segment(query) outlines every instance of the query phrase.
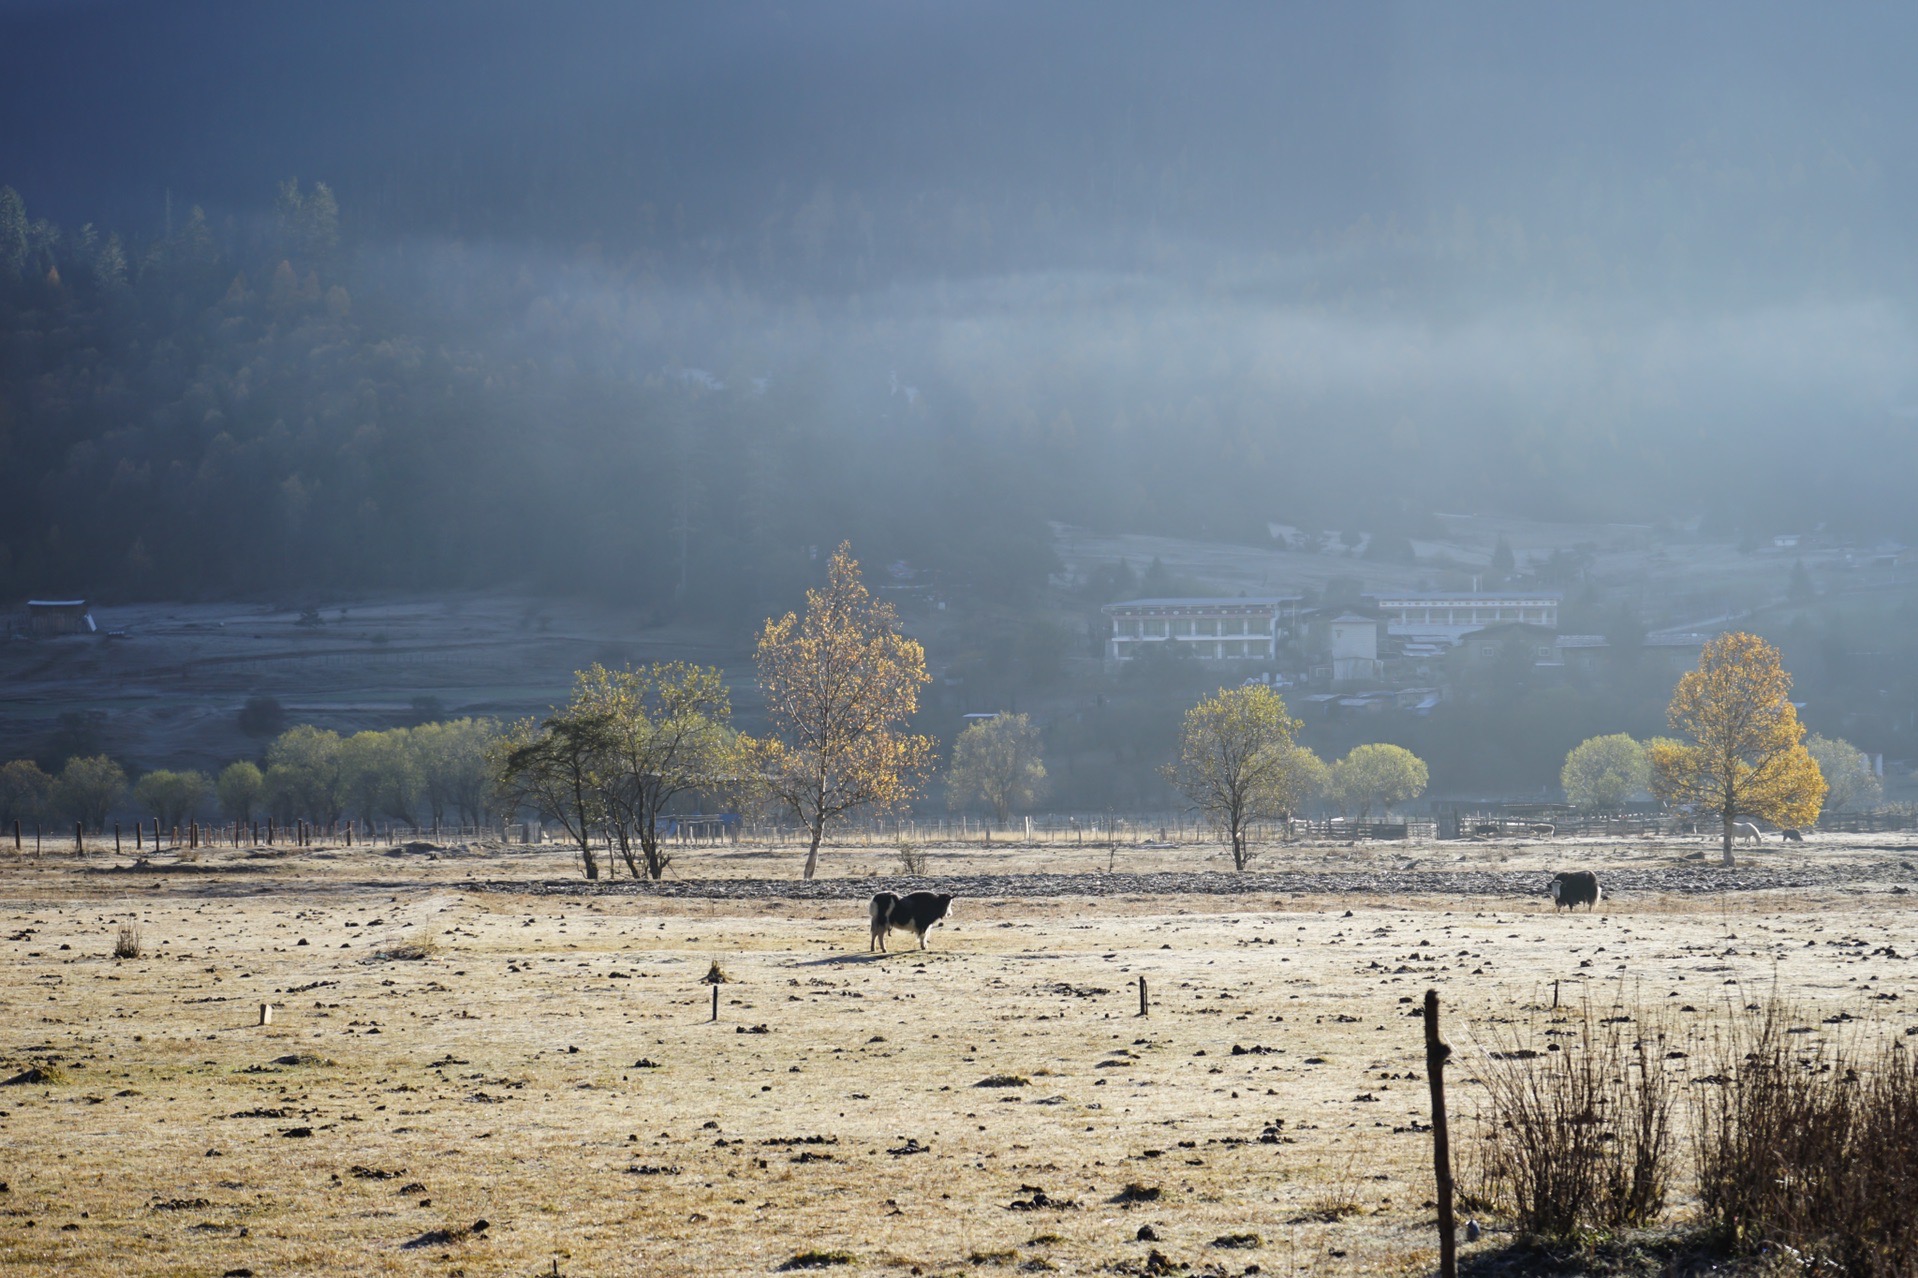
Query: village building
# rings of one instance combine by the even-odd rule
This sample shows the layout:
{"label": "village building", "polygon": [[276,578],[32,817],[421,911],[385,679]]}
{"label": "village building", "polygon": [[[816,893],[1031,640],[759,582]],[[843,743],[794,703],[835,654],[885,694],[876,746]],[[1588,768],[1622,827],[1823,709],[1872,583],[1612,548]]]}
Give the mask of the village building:
{"label": "village building", "polygon": [[1483,628],[1464,635],[1448,661],[1459,673],[1486,672],[1503,665],[1521,664],[1536,667],[1560,667],[1564,663],[1554,632],[1547,627],[1519,622],[1507,622]]}
{"label": "village building", "polygon": [[1503,623],[1518,623],[1556,631],[1562,596],[1556,592],[1505,593],[1501,591],[1380,595],[1376,604],[1385,621],[1387,634],[1411,643],[1457,645],[1467,634]]}
{"label": "village building", "polygon": [[1354,613],[1346,613],[1332,619],[1327,626],[1334,684],[1348,684],[1377,681],[1383,677],[1383,664],[1379,656],[1377,620]]}
{"label": "village building", "polygon": [[97,634],[97,627],[85,599],[62,600],[28,600],[27,605],[28,618],[27,633],[37,637],[44,637],[73,634]]}
{"label": "village building", "polygon": [[1111,627],[1106,652],[1108,659],[1121,662],[1137,657],[1144,646],[1168,642],[1180,645],[1182,653],[1202,660],[1221,660],[1271,662],[1277,658],[1279,644],[1297,625],[1302,596],[1280,596],[1217,598],[1148,598],[1104,605]]}

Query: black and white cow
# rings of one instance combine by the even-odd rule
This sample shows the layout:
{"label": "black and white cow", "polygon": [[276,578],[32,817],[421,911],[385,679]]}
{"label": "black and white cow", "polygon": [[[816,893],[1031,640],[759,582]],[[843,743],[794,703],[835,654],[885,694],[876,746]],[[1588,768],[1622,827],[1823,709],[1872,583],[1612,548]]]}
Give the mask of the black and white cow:
{"label": "black and white cow", "polygon": [[949,915],[952,895],[920,891],[901,896],[888,892],[875,893],[869,905],[871,928],[870,952],[874,949],[885,951],[887,934],[891,931],[911,931],[917,936],[920,950],[926,948],[925,936],[928,930]]}
{"label": "black and white cow", "polygon": [[1555,873],[1549,887],[1549,894],[1555,902],[1555,911],[1562,907],[1575,907],[1580,904],[1586,905],[1589,910],[1595,907],[1603,894],[1596,875],[1589,871]]}

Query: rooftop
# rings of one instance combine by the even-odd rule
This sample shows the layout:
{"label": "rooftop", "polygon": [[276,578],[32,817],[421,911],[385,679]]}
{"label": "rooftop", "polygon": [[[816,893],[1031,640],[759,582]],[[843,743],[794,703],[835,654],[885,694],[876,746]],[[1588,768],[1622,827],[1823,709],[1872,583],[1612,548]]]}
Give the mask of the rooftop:
{"label": "rooftop", "polygon": [[1259,607],[1275,607],[1285,604],[1302,602],[1303,596],[1297,595],[1277,596],[1244,596],[1222,597],[1149,598],[1121,601],[1105,605],[1105,610],[1140,608],[1209,608],[1246,606]]}
{"label": "rooftop", "polygon": [[1415,592],[1380,594],[1374,596],[1383,607],[1395,603],[1452,603],[1542,601],[1558,602],[1562,600],[1562,592],[1552,591],[1518,592],[1496,592],[1459,591],[1455,592]]}

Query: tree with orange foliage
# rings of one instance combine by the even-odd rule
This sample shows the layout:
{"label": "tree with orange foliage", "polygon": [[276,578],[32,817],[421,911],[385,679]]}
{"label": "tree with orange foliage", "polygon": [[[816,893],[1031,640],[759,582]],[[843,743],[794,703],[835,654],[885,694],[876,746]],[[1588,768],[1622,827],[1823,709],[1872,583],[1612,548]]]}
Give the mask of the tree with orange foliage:
{"label": "tree with orange foliage", "polygon": [[1653,793],[1663,802],[1717,815],[1722,823],[1723,865],[1735,865],[1732,848],[1735,821],[1752,816],[1790,827],[1815,823],[1827,788],[1817,764],[1803,743],[1804,730],[1789,699],[1790,681],[1776,649],[1757,636],[1741,632],[1722,635],[1705,646],[1697,669],[1682,676],[1668,708],[1668,722],[1684,739],[1657,739],[1649,744]]}
{"label": "tree with orange foliage", "polygon": [[916,707],[918,687],[928,682],[923,646],[899,632],[893,607],[873,599],[862,581],[848,543],[842,543],[831,559],[826,587],[808,591],[805,615],[768,619],[757,646],[756,662],[774,736],[755,745],[757,769],[767,790],[805,825],[811,839],[802,877],[813,879],[825,826],[858,808],[887,808],[911,798],[931,765],[935,742],[904,730]]}

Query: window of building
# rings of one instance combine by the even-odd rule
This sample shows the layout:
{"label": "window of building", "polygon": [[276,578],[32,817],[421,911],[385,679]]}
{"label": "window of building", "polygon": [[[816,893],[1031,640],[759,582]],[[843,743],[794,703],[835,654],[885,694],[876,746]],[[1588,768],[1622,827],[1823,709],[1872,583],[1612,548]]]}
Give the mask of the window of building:
{"label": "window of building", "polygon": [[1141,622],[1137,619],[1128,619],[1117,622],[1117,632],[1120,637],[1127,638],[1139,638],[1141,633]]}
{"label": "window of building", "polygon": [[1173,620],[1171,632],[1175,637],[1190,637],[1193,633],[1194,622],[1188,620]]}
{"label": "window of building", "polygon": [[1148,620],[1143,623],[1144,636],[1148,638],[1164,638],[1166,634],[1166,623],[1162,620]]}
{"label": "window of building", "polygon": [[1203,619],[1194,622],[1194,633],[1200,636],[1215,636],[1220,633],[1220,622],[1212,619]]}

